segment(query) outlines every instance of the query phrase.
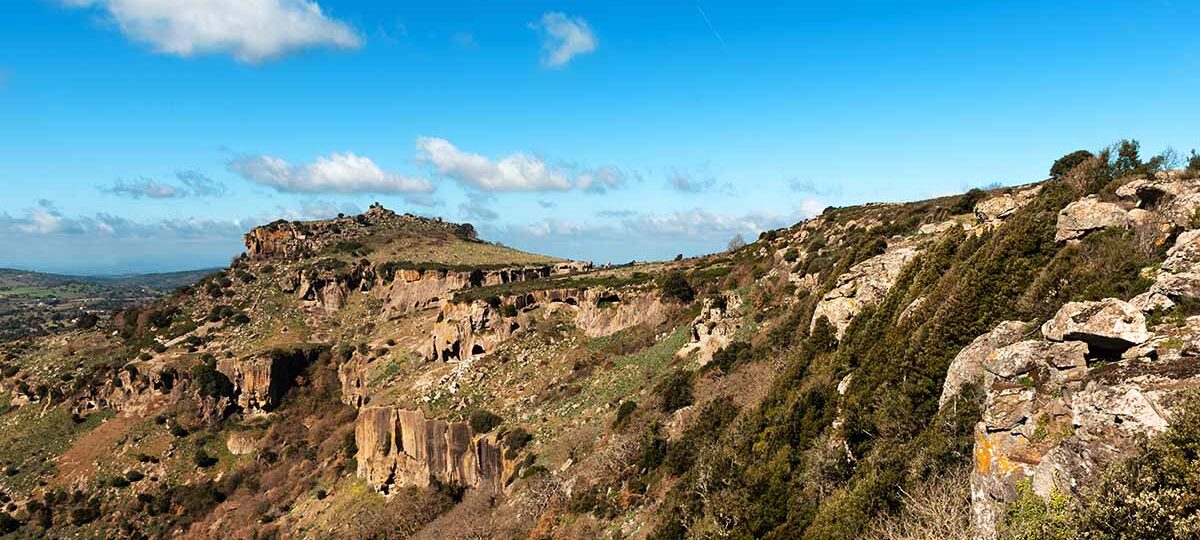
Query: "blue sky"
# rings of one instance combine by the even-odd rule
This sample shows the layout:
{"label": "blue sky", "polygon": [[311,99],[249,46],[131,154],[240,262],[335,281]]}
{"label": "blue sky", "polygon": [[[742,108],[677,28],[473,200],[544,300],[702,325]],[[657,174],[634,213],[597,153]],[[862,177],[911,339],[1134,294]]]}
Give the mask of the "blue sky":
{"label": "blue sky", "polygon": [[1040,180],[1054,158],[1077,148],[1095,149],[1124,137],[1138,138],[1148,152],[1199,147],[1200,3],[1183,1],[807,2],[580,2],[386,2],[311,0],[11,0],[0,12],[0,266],[80,273],[159,271],[222,265],[242,250],[241,231],[274,218],[309,219],[362,210],[376,200],[395,210],[473,222],[485,238],[532,251],[607,263],[719,251],[733,236],[794,223],[826,206],[926,198],[993,183],[1012,184]]}

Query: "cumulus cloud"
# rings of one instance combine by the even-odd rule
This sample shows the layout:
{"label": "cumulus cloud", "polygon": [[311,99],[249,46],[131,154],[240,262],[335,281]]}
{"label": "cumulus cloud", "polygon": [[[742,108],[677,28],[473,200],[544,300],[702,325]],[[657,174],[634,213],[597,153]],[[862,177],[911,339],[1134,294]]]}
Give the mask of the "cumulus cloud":
{"label": "cumulus cloud", "polygon": [[225,195],[226,191],[224,184],[216,181],[199,172],[193,171],[180,171],[175,174],[177,184],[161,182],[151,179],[143,179],[134,181],[117,180],[111,185],[97,187],[101,192],[113,195],[137,199],[145,198],[156,199],[165,199],[189,197],[213,197]]}
{"label": "cumulus cloud", "polygon": [[419,137],[416,142],[419,160],[429,165],[438,173],[454,180],[467,187],[487,192],[546,191],[565,191],[577,188],[592,192],[601,192],[620,186],[625,180],[624,173],[613,167],[604,167],[593,170],[572,170],[577,168],[556,166],[546,162],[543,158],[519,151],[496,161],[480,154],[463,151],[446,139],[433,137]]}
{"label": "cumulus cloud", "polygon": [[544,54],[541,61],[543,66],[551,68],[563,68],[576,56],[593,52],[597,49],[598,41],[588,22],[580,16],[569,16],[559,12],[546,12],[538,22],[530,23],[530,27],[541,35]]}
{"label": "cumulus cloud", "polygon": [[318,157],[315,162],[307,164],[292,164],[282,159],[264,155],[238,157],[228,163],[229,169],[247,179],[273,188],[281,192],[326,193],[428,193],[434,190],[433,184],[424,179],[408,177],[382,169],[369,158],[349,152]]}
{"label": "cumulus cloud", "polygon": [[236,221],[222,221],[199,218],[176,218],[147,222],[137,222],[107,213],[99,213],[89,216],[66,217],[50,201],[42,200],[34,207],[26,208],[23,216],[15,217],[7,213],[0,213],[0,234],[7,235],[61,236],[66,235],[74,236],[93,235],[105,237],[144,238],[164,235],[189,237],[236,236],[241,234],[242,224]]}
{"label": "cumulus cloud", "polygon": [[306,48],[326,46],[353,50],[362,46],[362,39],[350,26],[325,14],[317,2],[308,0],[62,0],[67,6],[101,9],[127,37],[150,45],[157,52],[185,57],[212,53],[227,54],[244,63],[258,63]]}

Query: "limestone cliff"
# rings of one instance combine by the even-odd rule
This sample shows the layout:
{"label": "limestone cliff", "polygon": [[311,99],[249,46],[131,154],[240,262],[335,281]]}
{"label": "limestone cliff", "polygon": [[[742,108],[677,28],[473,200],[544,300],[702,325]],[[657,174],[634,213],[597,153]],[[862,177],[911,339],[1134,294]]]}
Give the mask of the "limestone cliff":
{"label": "limestone cliff", "polygon": [[451,422],[426,418],[422,411],[398,409],[391,407],[366,407],[359,411],[355,429],[357,448],[357,473],[375,489],[387,493],[398,487],[409,486],[425,487],[435,483],[501,492],[507,475],[512,471],[512,460],[506,460],[495,435],[476,436],[466,422]]}

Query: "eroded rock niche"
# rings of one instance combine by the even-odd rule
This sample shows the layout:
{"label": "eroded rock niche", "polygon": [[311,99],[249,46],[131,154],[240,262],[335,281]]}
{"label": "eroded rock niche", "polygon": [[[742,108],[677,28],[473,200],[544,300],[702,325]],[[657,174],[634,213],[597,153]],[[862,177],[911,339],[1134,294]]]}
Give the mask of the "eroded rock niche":
{"label": "eroded rock niche", "polygon": [[395,488],[407,486],[427,487],[436,483],[474,489],[502,490],[505,476],[512,470],[512,462],[504,458],[501,446],[495,435],[475,436],[467,422],[451,422],[426,418],[422,411],[383,407],[365,407],[359,410],[355,432],[357,447],[358,475],[366,479],[371,487],[383,493],[389,493]]}

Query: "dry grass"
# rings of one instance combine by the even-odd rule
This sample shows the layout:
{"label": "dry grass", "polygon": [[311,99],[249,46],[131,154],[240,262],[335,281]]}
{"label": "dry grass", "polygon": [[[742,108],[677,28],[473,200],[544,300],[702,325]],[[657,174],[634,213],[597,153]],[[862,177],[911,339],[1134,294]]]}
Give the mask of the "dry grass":
{"label": "dry grass", "polygon": [[969,473],[966,468],[925,482],[910,493],[905,493],[905,507],[897,514],[886,516],[872,526],[866,537],[877,540],[969,540],[973,538],[971,519]]}

